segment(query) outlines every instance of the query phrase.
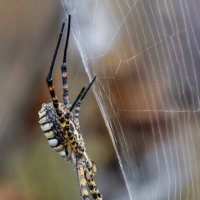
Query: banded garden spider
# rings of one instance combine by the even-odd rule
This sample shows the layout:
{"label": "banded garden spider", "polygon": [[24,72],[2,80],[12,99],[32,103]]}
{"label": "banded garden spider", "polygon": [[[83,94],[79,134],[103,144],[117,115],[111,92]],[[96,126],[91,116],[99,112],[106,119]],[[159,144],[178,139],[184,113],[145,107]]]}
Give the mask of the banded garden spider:
{"label": "banded garden spider", "polygon": [[[39,122],[45,136],[48,140],[49,146],[53,148],[63,158],[67,161],[71,160],[71,161],[79,179],[80,191],[81,198],[84,200],[89,200],[90,193],[94,200],[102,200],[102,196],[99,191],[93,178],[97,171],[95,163],[91,161],[86,152],[85,144],[82,135],[80,131],[79,119],[80,107],[82,101],[86,95],[90,88],[94,82],[96,77],[94,77],[87,87],[83,87],[72,105],[70,105],[68,92],[67,73],[66,59],[69,37],[70,31],[70,27],[71,17],[69,14],[68,21],[68,28],[66,41],[64,51],[63,62],[61,66],[63,89],[63,103],[59,102],[54,90],[52,76],[54,65],[64,29],[65,23],[63,23],[59,36],[54,54],[49,71],[48,75],[46,79],[52,102],[45,104],[43,104],[41,109],[38,114],[40,119]],[[75,110],[73,115],[73,109]]]}

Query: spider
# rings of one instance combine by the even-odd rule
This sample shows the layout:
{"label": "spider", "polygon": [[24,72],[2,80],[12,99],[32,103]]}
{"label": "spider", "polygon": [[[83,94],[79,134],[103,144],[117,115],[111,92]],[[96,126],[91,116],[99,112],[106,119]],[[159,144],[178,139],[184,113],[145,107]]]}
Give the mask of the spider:
{"label": "spider", "polygon": [[94,82],[96,77],[89,83],[87,87],[83,87],[72,105],[70,104],[69,99],[68,91],[67,70],[66,60],[68,44],[70,32],[71,17],[69,14],[68,19],[68,28],[65,46],[64,50],[63,61],[61,65],[62,80],[63,88],[63,103],[59,102],[55,92],[53,84],[52,75],[54,65],[64,29],[65,23],[62,24],[61,30],[58,39],[56,47],[50,67],[46,80],[52,101],[52,102],[46,104],[44,103],[41,109],[38,113],[40,118],[39,123],[44,134],[48,141],[49,146],[53,148],[63,158],[67,161],[71,160],[73,167],[77,174],[79,182],[80,188],[80,193],[82,200],[89,200],[90,195],[96,200],[103,200],[102,196],[99,191],[94,180],[94,177],[97,171],[96,164],[87,156],[86,149],[82,134],[80,130],[79,120],[80,106],[82,101],[88,92],[90,88]]}

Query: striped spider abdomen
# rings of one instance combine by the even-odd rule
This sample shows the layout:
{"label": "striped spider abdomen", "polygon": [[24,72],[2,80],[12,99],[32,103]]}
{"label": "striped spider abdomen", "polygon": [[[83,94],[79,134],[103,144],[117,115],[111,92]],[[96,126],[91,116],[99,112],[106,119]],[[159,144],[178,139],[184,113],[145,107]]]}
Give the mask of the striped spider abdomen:
{"label": "striped spider abdomen", "polygon": [[57,152],[58,152],[59,155],[65,159],[68,160],[70,159],[70,148],[68,148],[66,139],[64,135],[65,135],[61,127],[60,128],[60,123],[52,104],[53,103],[49,103],[47,104],[43,104],[41,110],[38,112],[40,120],[39,121],[41,128],[43,131],[44,135],[48,141],[49,146]]}

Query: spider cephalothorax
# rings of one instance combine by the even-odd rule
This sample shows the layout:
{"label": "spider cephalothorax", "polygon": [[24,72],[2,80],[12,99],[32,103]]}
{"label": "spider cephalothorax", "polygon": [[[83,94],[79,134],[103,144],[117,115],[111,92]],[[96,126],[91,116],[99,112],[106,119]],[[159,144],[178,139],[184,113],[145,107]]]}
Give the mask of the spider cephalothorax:
{"label": "spider cephalothorax", "polygon": [[80,106],[83,99],[86,95],[90,88],[94,82],[96,77],[94,77],[87,87],[83,87],[79,94],[72,105],[70,104],[69,100],[68,91],[67,76],[66,55],[69,37],[70,29],[70,21],[71,17],[69,14],[68,30],[66,42],[64,51],[63,62],[61,66],[62,77],[63,87],[63,103],[60,103],[57,98],[55,92],[53,85],[52,74],[55,61],[62,36],[65,24],[63,22],[60,34],[58,40],[55,52],[53,57],[48,75],[46,79],[49,91],[51,96],[52,102],[45,104],[43,104],[39,114],[40,121],[39,122],[42,129],[50,147],[57,151],[59,155],[67,161],[71,160],[79,179],[80,190],[81,196],[83,200],[89,200],[89,192],[94,200],[102,200],[102,196],[99,191],[93,179],[96,172],[96,166],[94,162],[90,160],[86,152],[85,144],[80,130],[79,119]]}

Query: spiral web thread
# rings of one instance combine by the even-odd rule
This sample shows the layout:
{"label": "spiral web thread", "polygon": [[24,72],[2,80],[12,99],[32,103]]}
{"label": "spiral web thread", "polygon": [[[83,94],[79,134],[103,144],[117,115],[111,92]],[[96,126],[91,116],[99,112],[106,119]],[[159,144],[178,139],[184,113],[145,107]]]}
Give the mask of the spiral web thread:
{"label": "spiral web thread", "polygon": [[130,199],[134,200],[191,199],[200,199],[200,165],[199,160],[200,122],[199,118],[200,104],[200,31],[200,1],[195,0],[86,0],[62,0],[62,4],[68,14],[73,14],[73,34],[80,52],[85,69],[90,79],[95,75],[98,77],[94,92],[115,148],[129,193]]}

